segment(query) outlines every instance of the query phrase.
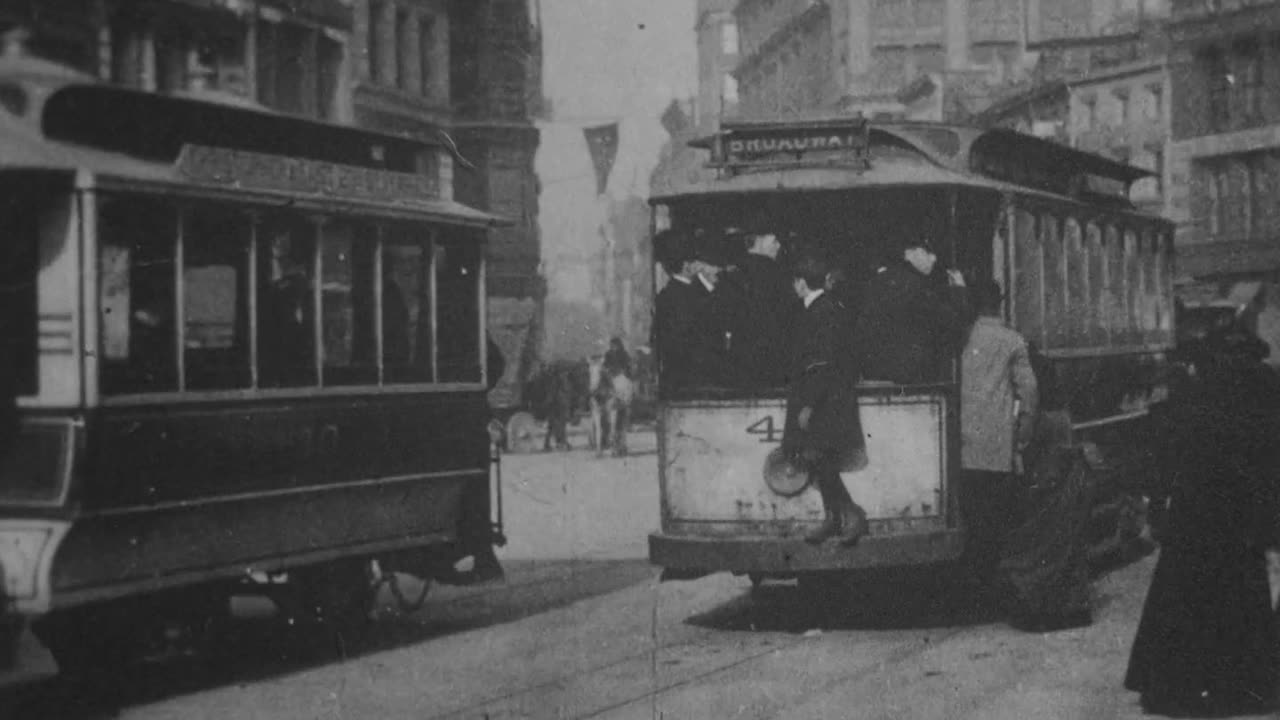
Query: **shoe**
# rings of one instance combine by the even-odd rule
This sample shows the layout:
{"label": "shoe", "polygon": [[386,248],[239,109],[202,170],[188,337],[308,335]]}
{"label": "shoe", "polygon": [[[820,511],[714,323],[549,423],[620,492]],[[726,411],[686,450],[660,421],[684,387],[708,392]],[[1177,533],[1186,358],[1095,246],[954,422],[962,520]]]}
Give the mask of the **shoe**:
{"label": "shoe", "polygon": [[819,526],[804,537],[806,543],[817,545],[837,536],[840,532],[841,524],[839,516],[829,511],[826,512],[824,521]]}
{"label": "shoe", "polygon": [[842,529],[840,533],[840,545],[844,547],[852,547],[858,544],[861,538],[868,533],[869,526],[865,511],[855,503],[850,500],[848,506],[844,511],[842,519]]}

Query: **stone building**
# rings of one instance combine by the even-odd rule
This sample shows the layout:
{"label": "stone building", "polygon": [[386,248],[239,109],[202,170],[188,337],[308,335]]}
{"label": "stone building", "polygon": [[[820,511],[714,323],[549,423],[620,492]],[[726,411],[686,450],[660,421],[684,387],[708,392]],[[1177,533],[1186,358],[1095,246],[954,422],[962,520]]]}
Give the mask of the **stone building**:
{"label": "stone building", "polygon": [[698,0],[696,30],[698,72],[697,95],[693,106],[694,124],[699,131],[707,133],[714,131],[721,117],[732,116],[738,111],[739,87],[734,72],[739,60],[740,35],[733,9],[738,0]]}
{"label": "stone building", "polygon": [[954,114],[948,107],[968,105],[982,100],[948,99],[948,95],[981,97],[989,86],[999,86],[1022,73],[1026,40],[1022,0],[742,0],[735,11],[741,38],[741,61],[737,70],[741,115],[756,118],[856,110],[873,117],[878,114],[938,120]]}
{"label": "stone building", "polygon": [[531,347],[546,286],[539,272],[538,191],[533,162],[540,138],[534,119],[540,109],[542,54],[537,0],[355,0],[352,42],[354,73],[353,103],[356,122],[364,126],[451,144],[457,152],[444,154],[442,170],[456,200],[512,219],[515,225],[494,230],[490,235],[487,282],[491,334],[508,360],[508,380],[497,402],[515,401],[513,384],[538,348]]}
{"label": "stone building", "polygon": [[353,18],[350,5],[339,0],[320,0],[303,4],[280,0],[167,0],[0,0],[0,25],[25,27],[31,34],[29,45],[31,52],[69,65],[103,80],[158,93],[202,92],[254,101],[270,109],[335,122],[352,121],[348,44]]}
{"label": "stone building", "polygon": [[1214,3],[1200,1],[1174,0],[1170,28],[1174,51],[1172,66],[1172,141],[1168,156],[1173,180],[1168,210],[1171,218],[1177,222],[1181,270],[1192,277],[1228,277],[1244,275],[1273,279],[1280,268],[1280,213],[1277,209],[1277,192],[1280,187],[1280,77],[1267,70],[1280,62],[1280,2]]}
{"label": "stone building", "polygon": [[1233,304],[1272,346],[1272,362],[1280,360],[1280,208],[1280,76],[1271,70],[1280,62],[1280,2],[1209,2],[1205,0],[1173,0],[1170,24],[1171,62],[1172,137],[1167,154],[1170,180],[1167,213],[1177,224],[1178,262],[1184,285],[1181,294],[1190,305],[1205,301]]}

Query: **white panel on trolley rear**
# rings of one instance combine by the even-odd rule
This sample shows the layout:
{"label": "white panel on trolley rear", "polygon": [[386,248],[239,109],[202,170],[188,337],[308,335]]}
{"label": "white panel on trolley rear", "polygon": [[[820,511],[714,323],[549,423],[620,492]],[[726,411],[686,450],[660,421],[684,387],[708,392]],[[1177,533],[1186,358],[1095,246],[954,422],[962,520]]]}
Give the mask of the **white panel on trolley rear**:
{"label": "white panel on trolley rear", "polygon": [[[816,489],[811,487],[791,499],[774,494],[764,483],[763,469],[766,457],[780,442],[786,415],[783,401],[726,402],[689,406],[668,406],[665,410],[665,484],[669,519],[680,521],[705,521],[790,522],[822,519],[822,505]],[[945,439],[943,401],[934,396],[862,398],[860,408],[869,464],[863,469],[843,474],[846,486],[871,519],[936,517],[941,515]]]}

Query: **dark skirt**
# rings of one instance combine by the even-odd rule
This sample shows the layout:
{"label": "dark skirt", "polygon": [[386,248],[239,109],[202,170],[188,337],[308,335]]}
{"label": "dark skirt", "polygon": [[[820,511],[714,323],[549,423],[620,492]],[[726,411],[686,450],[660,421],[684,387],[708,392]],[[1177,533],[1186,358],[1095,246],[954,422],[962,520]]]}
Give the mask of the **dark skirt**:
{"label": "dark skirt", "polygon": [[1218,538],[1198,543],[1189,538],[1162,548],[1134,641],[1124,687],[1143,694],[1144,704],[1157,707],[1164,705],[1205,705],[1226,711],[1256,712],[1275,706],[1280,678],[1280,635],[1271,602],[1265,553],[1259,546]]}

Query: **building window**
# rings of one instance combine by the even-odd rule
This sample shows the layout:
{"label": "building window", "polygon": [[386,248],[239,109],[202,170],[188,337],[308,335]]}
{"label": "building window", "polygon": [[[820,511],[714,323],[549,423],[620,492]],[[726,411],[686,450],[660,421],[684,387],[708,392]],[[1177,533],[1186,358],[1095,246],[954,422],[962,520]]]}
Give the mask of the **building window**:
{"label": "building window", "polygon": [[369,1],[368,6],[368,14],[366,32],[366,51],[369,67],[369,77],[374,83],[383,84],[387,82],[383,72],[383,57],[393,49],[383,46],[380,30],[381,22],[384,15],[384,2]]}
{"label": "building window", "polygon": [[1251,124],[1259,121],[1262,87],[1262,67],[1260,47],[1255,41],[1246,41],[1235,44],[1234,55],[1238,71],[1235,83],[1240,100],[1240,105],[1246,122]]}
{"label": "building window", "polygon": [[429,17],[419,18],[418,42],[419,48],[419,55],[420,91],[423,97],[438,99],[433,97],[433,61],[435,18]]}
{"label": "building window", "polygon": [[1130,94],[1128,88],[1116,88],[1112,92],[1116,102],[1116,108],[1117,126],[1120,128],[1127,126],[1130,118]]}
{"label": "building window", "polygon": [[1150,121],[1157,122],[1161,121],[1163,117],[1163,84],[1152,84],[1147,87],[1150,97],[1147,116]]}
{"label": "building window", "polygon": [[1208,207],[1207,220],[1210,235],[1220,235],[1225,231],[1229,200],[1229,179],[1226,165],[1215,165],[1207,168],[1208,200]]}
{"label": "building window", "polygon": [[735,77],[729,73],[723,75],[722,103],[726,108],[731,105],[735,105],[738,103],[739,95],[738,83]]}
{"label": "building window", "polygon": [[1081,98],[1081,109],[1079,121],[1079,126],[1082,131],[1091,131],[1096,127],[1097,121],[1097,100],[1096,96],[1091,95]]}
{"label": "building window", "polygon": [[395,34],[396,74],[395,81],[387,83],[406,91],[416,91],[419,89],[412,86],[412,62],[410,37],[411,17],[408,11],[404,9],[397,9],[395,13],[395,21],[394,30]]}
{"label": "building window", "polygon": [[730,21],[725,23],[720,26],[721,41],[721,53],[724,55],[737,55],[739,51],[739,38],[738,27],[735,22]]}
{"label": "building window", "polygon": [[1226,130],[1231,118],[1230,103],[1231,89],[1235,79],[1221,50],[1214,48],[1206,52],[1202,57],[1202,63],[1205,69],[1209,99],[1209,124],[1212,130]]}

